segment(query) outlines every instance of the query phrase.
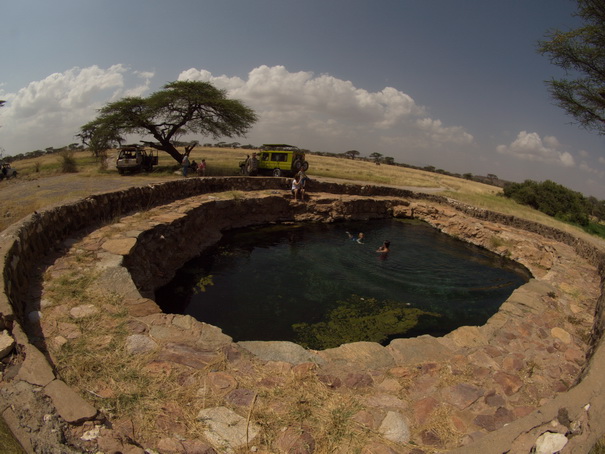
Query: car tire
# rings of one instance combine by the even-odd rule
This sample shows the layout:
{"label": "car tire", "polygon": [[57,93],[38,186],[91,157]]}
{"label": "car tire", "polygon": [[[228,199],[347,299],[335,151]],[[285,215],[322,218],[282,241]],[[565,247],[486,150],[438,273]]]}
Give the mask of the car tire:
{"label": "car tire", "polygon": [[308,170],[309,166],[308,162],[306,161],[304,161],[302,165],[302,170],[306,172]]}
{"label": "car tire", "polygon": [[274,177],[281,177],[282,175],[283,174],[281,169],[277,168],[275,169],[274,169],[272,173]]}
{"label": "car tire", "polygon": [[303,166],[303,164],[301,160],[299,159],[294,162],[293,166],[296,171],[300,171]]}

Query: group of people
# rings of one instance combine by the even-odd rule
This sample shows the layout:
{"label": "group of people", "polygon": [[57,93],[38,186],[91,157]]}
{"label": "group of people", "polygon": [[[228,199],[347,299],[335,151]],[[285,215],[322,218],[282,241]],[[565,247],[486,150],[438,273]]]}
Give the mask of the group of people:
{"label": "group of people", "polygon": [[[390,250],[390,241],[388,240],[384,240],[383,244],[375,251],[384,255],[386,255]],[[364,237],[364,233],[362,232],[358,232],[360,233],[356,237],[349,232],[347,230],[346,234],[348,235],[349,239],[356,242],[360,244],[365,244],[363,243]]]}
{"label": "group of people", "polygon": [[189,155],[185,154],[183,158],[181,163],[182,167],[182,173],[184,177],[188,177],[189,170],[195,171],[198,176],[206,176],[206,163],[205,159],[201,159],[201,163],[198,164],[194,161],[189,161]]}

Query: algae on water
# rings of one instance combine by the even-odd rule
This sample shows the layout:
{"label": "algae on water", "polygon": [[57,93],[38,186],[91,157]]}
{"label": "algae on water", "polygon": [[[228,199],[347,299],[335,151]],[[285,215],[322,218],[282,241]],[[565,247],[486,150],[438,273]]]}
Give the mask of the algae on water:
{"label": "algae on water", "polygon": [[394,336],[401,336],[418,325],[422,319],[440,317],[438,313],[427,312],[417,308],[405,307],[400,303],[389,301],[380,301],[374,298],[364,298],[353,294],[350,299],[338,302],[336,307],[325,316],[325,321],[312,324],[306,323],[294,324],[292,327],[296,334],[298,343],[308,348],[319,349],[333,348],[345,343],[360,341],[368,341],[381,343]]}
{"label": "algae on water", "polygon": [[207,275],[209,276],[204,276],[200,277],[195,286],[193,290],[195,294],[206,291],[206,287],[209,286],[214,285],[213,276],[214,275]]}

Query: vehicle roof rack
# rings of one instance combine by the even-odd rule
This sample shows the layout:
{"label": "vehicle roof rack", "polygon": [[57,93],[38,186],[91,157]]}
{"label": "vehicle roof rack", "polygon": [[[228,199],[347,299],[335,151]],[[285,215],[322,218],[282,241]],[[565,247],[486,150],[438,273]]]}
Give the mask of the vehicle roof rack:
{"label": "vehicle roof rack", "polygon": [[292,145],[286,144],[264,144],[263,143],[262,148],[267,149],[275,149],[294,150],[298,150],[298,147]]}

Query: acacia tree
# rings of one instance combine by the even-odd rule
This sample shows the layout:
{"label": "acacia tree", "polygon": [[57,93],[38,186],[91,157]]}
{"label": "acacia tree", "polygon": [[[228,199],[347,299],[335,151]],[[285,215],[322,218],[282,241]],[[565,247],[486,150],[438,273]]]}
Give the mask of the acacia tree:
{"label": "acacia tree", "polygon": [[239,136],[244,135],[257,120],[255,113],[238,100],[228,99],[225,91],[216,88],[208,82],[190,81],[177,81],[166,84],[163,89],[152,94],[148,98],[129,97],[108,104],[101,109],[96,119],[82,126],[78,135],[84,144],[90,147],[95,153],[121,144],[126,134],[138,134],[152,137],[158,142],[146,142],[147,145],[167,153],[180,163],[184,156],[176,148],[175,141],[184,134],[193,133],[212,136],[214,138]]}
{"label": "acacia tree", "polygon": [[374,152],[369,155],[370,159],[371,158],[378,164],[381,162],[383,154],[376,152]]}
{"label": "acacia tree", "polygon": [[605,134],[605,2],[601,0],[578,0],[578,11],[576,15],[584,20],[584,26],[565,32],[557,30],[550,31],[545,35],[549,40],[539,42],[538,50],[541,54],[549,57],[550,61],[566,70],[568,78],[554,79],[547,81],[550,93],[557,103],[561,107],[576,120],[579,125],[589,130],[594,130],[601,134]]}
{"label": "acacia tree", "polygon": [[360,152],[356,150],[349,150],[344,153],[345,156],[353,160],[355,159],[355,157],[360,155]]}

